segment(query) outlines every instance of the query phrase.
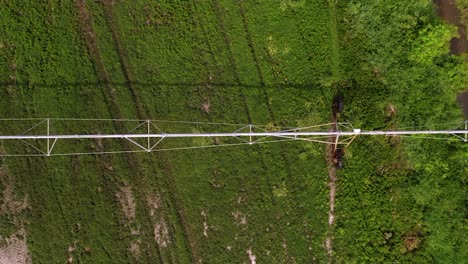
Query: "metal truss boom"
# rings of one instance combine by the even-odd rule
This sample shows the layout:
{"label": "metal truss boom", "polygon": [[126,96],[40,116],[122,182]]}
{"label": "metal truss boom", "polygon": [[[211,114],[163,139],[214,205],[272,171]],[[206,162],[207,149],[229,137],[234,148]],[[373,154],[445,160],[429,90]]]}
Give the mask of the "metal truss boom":
{"label": "metal truss boom", "polygon": [[461,135],[468,134],[468,130],[432,130],[410,131],[362,131],[359,129],[355,129],[352,131],[315,131],[307,132],[295,131],[261,132],[238,132],[216,133],[161,133],[139,134],[80,134],[58,135],[0,135],[0,140],[43,139],[93,139],[114,139],[118,138],[122,139],[133,138],[182,138],[205,137],[294,137],[317,136],[343,136],[366,135],[382,135],[386,136],[403,135],[438,135],[442,134],[453,135]]}
{"label": "metal truss boom", "polygon": [[[269,131],[263,127],[252,125],[244,125],[240,128],[231,132],[181,133],[165,133],[156,125],[157,121],[153,120],[116,120],[124,122],[137,122],[137,126],[132,128],[125,133],[104,133],[100,134],[86,133],[79,134],[65,133],[61,134],[55,133],[51,133],[51,119],[38,119],[41,121],[20,134],[10,134],[5,135],[0,133],[0,141],[4,142],[17,140],[23,142],[39,153],[33,155],[43,155],[47,156],[56,155],[63,155],[58,153],[52,153],[58,142],[74,139],[122,139],[127,141],[138,147],[139,151],[144,151],[148,152],[157,151],[156,146],[164,140],[172,138],[236,138],[243,143],[237,144],[224,144],[227,145],[235,145],[277,142],[278,139],[287,140],[301,140],[320,143],[333,144],[336,150],[338,145],[346,145],[346,147],[358,136],[399,136],[422,135],[445,135],[452,136],[461,141],[468,142],[468,121],[463,121],[464,129],[444,130],[423,130],[367,131],[353,128],[349,123],[332,123],[332,128],[330,131],[330,124],[315,125],[308,127],[291,128],[286,130]],[[35,146],[35,142],[44,142],[45,147]],[[41,124],[46,125],[45,129],[38,129]],[[267,138],[276,139],[277,141],[266,141]],[[0,156],[7,156],[11,154],[0,153]],[[119,151],[113,151],[105,153],[119,153]],[[94,153],[80,153],[83,154],[96,154]],[[188,148],[197,148],[195,147],[185,147]]]}

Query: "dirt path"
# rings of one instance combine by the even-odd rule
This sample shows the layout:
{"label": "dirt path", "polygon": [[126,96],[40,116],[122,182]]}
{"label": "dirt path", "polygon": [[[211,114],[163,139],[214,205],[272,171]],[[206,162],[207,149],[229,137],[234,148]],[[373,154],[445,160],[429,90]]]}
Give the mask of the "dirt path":
{"label": "dirt path", "polygon": [[140,96],[137,90],[133,84],[131,70],[128,63],[126,59],[127,55],[126,50],[123,46],[121,41],[120,34],[117,23],[115,20],[113,9],[113,1],[107,0],[101,2],[104,10],[106,23],[111,33],[115,49],[118,56],[119,61],[121,69],[125,79],[125,83],[131,95],[134,102],[139,119],[148,119],[148,111],[143,108],[143,104]]}
{"label": "dirt path", "polygon": [[[332,261],[333,251],[333,228],[335,220],[335,214],[334,210],[335,206],[336,184],[336,168],[333,162],[334,148],[334,144],[327,144],[326,151],[326,159],[329,179],[328,184],[330,190],[329,193],[329,215],[328,219],[329,227],[329,232],[325,242],[325,246],[329,257],[329,263],[333,262]],[[331,128],[332,132],[337,130],[337,119],[335,115],[332,115],[331,121],[332,123]],[[334,143],[337,137],[330,137],[329,141]]]}
{"label": "dirt path", "polygon": [[458,32],[460,37],[451,39],[451,52],[458,55],[464,53],[468,53],[468,41],[465,29],[465,25],[461,22],[459,10],[457,9],[456,4],[454,0],[433,0],[437,7],[437,12],[439,16],[449,23],[458,27]]}
{"label": "dirt path", "polygon": [[0,185],[3,189],[0,193],[0,215],[2,219],[7,218],[13,226],[14,230],[6,236],[0,236],[0,264],[6,263],[10,264],[27,264],[32,263],[31,255],[27,245],[27,235],[25,227],[27,223],[24,218],[24,213],[30,209],[27,195],[21,198],[14,193],[15,185],[15,177],[9,173],[6,167],[0,166]]}
{"label": "dirt path", "polygon": [[[327,144],[326,151],[326,159],[329,179],[328,183],[329,189],[329,213],[328,222],[329,224],[328,235],[325,241],[325,245],[329,259],[329,263],[333,263],[333,239],[334,233],[335,209],[336,181],[337,181],[336,174],[336,168],[333,159],[335,148],[334,144]],[[339,38],[337,28],[337,22],[335,1],[329,0],[328,1],[330,16],[330,27],[329,29],[331,37],[331,57],[332,61],[331,66],[332,75],[334,79],[338,80],[342,78],[340,67],[341,62],[340,59],[340,52]],[[336,113],[332,113],[330,131],[338,131],[337,118]],[[336,137],[330,137],[329,139],[330,143],[335,143]]]}
{"label": "dirt path", "polygon": [[[437,12],[440,17],[449,23],[458,27],[459,38],[453,38],[451,41],[451,53],[459,55],[463,53],[468,53],[468,39],[466,33],[466,21],[465,19],[465,24],[461,21],[460,16],[460,12],[457,8],[456,3],[452,0],[433,0],[437,7]],[[461,108],[466,121],[468,118],[468,88],[465,88],[465,92],[457,94],[457,101]]]}

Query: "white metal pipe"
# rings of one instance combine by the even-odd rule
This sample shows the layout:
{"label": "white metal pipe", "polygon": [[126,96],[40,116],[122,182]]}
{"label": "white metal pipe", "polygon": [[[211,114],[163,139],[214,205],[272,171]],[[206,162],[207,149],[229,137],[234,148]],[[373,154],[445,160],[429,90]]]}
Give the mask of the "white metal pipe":
{"label": "white metal pipe", "polygon": [[31,139],[102,139],[115,139],[138,138],[181,138],[204,137],[294,137],[317,136],[342,136],[365,135],[383,135],[387,136],[398,135],[430,135],[451,134],[455,135],[468,133],[468,130],[433,130],[411,131],[363,131],[356,129],[353,131],[333,131],[311,132],[290,131],[282,132],[243,132],[209,133],[166,133],[138,134],[77,134],[55,135],[0,135],[0,140]]}

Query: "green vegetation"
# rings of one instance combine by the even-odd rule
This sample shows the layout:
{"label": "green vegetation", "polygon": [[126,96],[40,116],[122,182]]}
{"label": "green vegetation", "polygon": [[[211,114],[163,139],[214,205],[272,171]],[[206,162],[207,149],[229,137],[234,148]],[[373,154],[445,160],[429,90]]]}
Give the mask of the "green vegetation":
{"label": "green vegetation", "polygon": [[[264,124],[271,128],[278,126],[300,126],[330,122],[331,97],[339,90],[346,98],[344,118],[361,129],[439,128],[438,124],[460,120],[460,113],[453,99],[467,81],[464,58],[448,55],[449,40],[457,31],[437,18],[431,1],[376,0],[370,1],[239,1],[221,0],[199,1],[61,1],[29,2],[0,0],[0,88],[1,117],[35,117],[126,118]],[[28,248],[34,263],[62,263],[71,258],[77,263],[213,263],[247,262],[252,253],[260,263],[323,263],[329,259],[324,242],[328,235],[334,239],[333,261],[341,263],[412,262],[462,263],[467,257],[466,191],[468,150],[466,144],[413,138],[358,138],[346,151],[346,168],[337,174],[336,225],[328,226],[328,173],[324,146],[299,142],[119,155],[7,158],[1,160],[3,204],[8,190],[13,190],[15,201],[24,201],[21,210],[0,211],[0,234],[4,238],[25,227]],[[124,132],[137,125],[119,122],[56,122],[52,130],[85,133]],[[109,149],[135,149],[127,142],[115,143],[104,141],[79,141],[69,145],[58,142],[56,151],[88,152]],[[158,127],[166,131],[205,131],[235,127],[159,123]],[[0,129],[3,134],[21,133],[36,123],[32,122],[2,122]],[[165,141],[161,147],[203,146],[215,144],[209,140]],[[2,143],[2,151],[33,151],[23,144]]]}
{"label": "green vegetation", "polygon": [[[461,263],[466,257],[466,243],[463,238],[466,234],[466,146],[461,144],[413,138],[409,139],[362,138],[348,150],[348,166],[339,177],[337,202],[336,251],[337,258],[345,262],[441,262]],[[466,79],[466,73],[463,69],[463,59],[448,55],[449,39],[456,34],[456,30],[442,23],[434,14],[434,6],[428,1],[397,2],[389,5],[387,1],[354,1],[344,7],[348,12],[343,15],[342,31],[344,52],[348,52],[342,66],[346,68],[348,86],[344,90],[347,101],[351,101],[351,106],[347,105],[351,123],[369,129],[422,128],[431,129],[441,128],[440,124],[460,119],[461,115],[453,100]]]}

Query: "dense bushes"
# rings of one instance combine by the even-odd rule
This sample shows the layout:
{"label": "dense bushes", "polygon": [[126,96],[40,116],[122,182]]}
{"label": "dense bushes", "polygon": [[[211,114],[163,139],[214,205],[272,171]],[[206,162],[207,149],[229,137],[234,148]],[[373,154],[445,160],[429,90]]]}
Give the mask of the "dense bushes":
{"label": "dense bushes", "polygon": [[[338,210],[342,215],[337,217],[337,257],[344,262],[354,261],[358,262],[407,261],[415,262],[428,261],[459,263],[465,257],[467,244],[463,239],[466,234],[465,206],[467,167],[467,146],[460,143],[412,138],[368,139],[359,141],[348,150],[348,165],[341,176],[338,194]],[[464,88],[466,80],[466,63],[463,58],[449,55],[449,41],[456,33],[456,29],[443,23],[436,15],[432,1],[354,1],[340,4],[344,14],[340,24],[342,53],[346,79],[343,83],[353,84],[342,87],[348,102],[347,113],[353,124],[364,129],[430,129],[451,128],[440,124],[460,120],[461,114],[455,103],[455,94]],[[393,113],[388,112],[389,105],[395,108]]]}

